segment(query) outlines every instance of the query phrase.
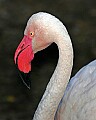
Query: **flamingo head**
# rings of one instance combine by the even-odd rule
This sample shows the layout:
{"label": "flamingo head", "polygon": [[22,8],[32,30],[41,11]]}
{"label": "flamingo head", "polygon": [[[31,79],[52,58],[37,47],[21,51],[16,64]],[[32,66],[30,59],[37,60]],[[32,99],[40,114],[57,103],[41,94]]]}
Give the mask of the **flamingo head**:
{"label": "flamingo head", "polygon": [[35,53],[45,48],[51,44],[54,39],[54,36],[56,36],[56,32],[53,32],[53,25],[54,23],[54,27],[56,23],[55,23],[51,21],[50,23],[50,20],[54,18],[55,19],[56,19],[55,17],[49,14],[40,12],[40,13],[35,14],[31,16],[27,23],[27,25],[24,32],[24,36],[22,40],[16,50],[14,58],[15,63],[17,66],[19,70],[20,71],[25,74],[29,73],[31,70],[31,61],[33,60],[34,56]]}

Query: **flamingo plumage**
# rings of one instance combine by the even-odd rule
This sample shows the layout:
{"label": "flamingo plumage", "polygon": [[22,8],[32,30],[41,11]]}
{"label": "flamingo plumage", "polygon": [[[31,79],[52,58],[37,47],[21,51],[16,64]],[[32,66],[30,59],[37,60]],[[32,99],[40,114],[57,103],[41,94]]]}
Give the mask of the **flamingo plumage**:
{"label": "flamingo plumage", "polygon": [[[71,40],[66,28],[61,21],[54,16],[48,13],[40,12],[39,13],[33,14],[28,21],[24,33],[24,37],[16,50],[14,60],[15,60],[15,64],[17,64],[18,69],[25,74],[29,73],[31,70],[31,62],[34,58],[34,54],[44,49],[54,42],[55,43],[57,44],[59,52],[59,57],[57,65],[55,70],[47,86],[44,94],[36,110],[34,115],[33,120],[81,120],[96,120],[96,68],[96,60],[93,61],[87,65],[82,68],[75,76],[70,79],[73,63],[73,49]],[[29,86],[26,82],[24,83],[28,86]]]}

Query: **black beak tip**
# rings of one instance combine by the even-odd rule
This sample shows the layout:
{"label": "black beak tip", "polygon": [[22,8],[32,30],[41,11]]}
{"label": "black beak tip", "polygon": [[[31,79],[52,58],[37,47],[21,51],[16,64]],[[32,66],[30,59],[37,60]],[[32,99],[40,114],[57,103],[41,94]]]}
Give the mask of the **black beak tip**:
{"label": "black beak tip", "polygon": [[29,78],[30,76],[30,72],[28,73],[26,73],[19,71],[17,64],[16,63],[16,67],[19,73],[19,75],[23,82],[25,86],[29,89],[31,88],[31,82]]}
{"label": "black beak tip", "polygon": [[31,87],[31,80],[30,82],[29,77],[30,73],[24,73],[20,71],[19,70],[19,74],[23,82],[28,89],[32,88]]}

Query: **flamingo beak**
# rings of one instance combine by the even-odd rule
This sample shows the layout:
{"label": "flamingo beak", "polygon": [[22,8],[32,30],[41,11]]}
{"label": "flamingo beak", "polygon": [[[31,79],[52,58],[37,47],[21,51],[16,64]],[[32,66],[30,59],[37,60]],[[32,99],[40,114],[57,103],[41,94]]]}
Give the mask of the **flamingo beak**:
{"label": "flamingo beak", "polygon": [[25,34],[22,40],[16,50],[14,58],[15,64],[16,64],[18,69],[19,69],[20,73],[23,73],[21,74],[20,75],[23,81],[28,88],[30,88],[30,82],[27,82],[27,75],[31,70],[31,61],[33,60],[34,56],[34,54],[32,48],[32,38],[30,38],[27,36]]}

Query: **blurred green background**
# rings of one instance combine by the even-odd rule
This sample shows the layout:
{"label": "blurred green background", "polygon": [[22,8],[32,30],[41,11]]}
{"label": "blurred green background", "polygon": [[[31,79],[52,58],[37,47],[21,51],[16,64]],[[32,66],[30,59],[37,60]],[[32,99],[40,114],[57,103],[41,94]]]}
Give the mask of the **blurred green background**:
{"label": "blurred green background", "polygon": [[26,23],[28,19],[32,14],[37,12],[40,11],[45,11],[50,13],[56,16],[64,23],[67,28],[72,39],[74,50],[74,65],[72,75],[73,76],[80,68],[96,58],[96,0],[85,0],[87,1],[81,0],[40,0],[42,1],[36,0],[0,0],[0,120],[31,120],[37,106],[48,82],[48,81],[52,74],[56,65],[58,58],[58,54],[57,45],[53,44],[45,50],[36,54],[35,57],[34,61],[32,63],[32,70],[30,78],[31,82],[31,89],[29,90],[25,87],[20,78],[18,74],[18,72],[14,64],[14,53],[23,36],[23,32],[26,25]]}

